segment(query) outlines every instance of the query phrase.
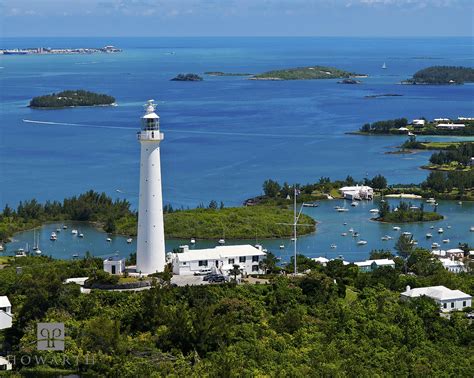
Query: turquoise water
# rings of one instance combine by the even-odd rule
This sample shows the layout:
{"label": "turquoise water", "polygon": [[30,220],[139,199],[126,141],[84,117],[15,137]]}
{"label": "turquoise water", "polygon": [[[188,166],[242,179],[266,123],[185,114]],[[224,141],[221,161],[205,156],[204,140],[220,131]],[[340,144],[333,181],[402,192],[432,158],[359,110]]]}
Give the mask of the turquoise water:
{"label": "turquoise water", "polygon": [[[370,209],[378,207],[378,201],[362,202],[356,207],[351,207],[349,200],[320,201],[320,206],[316,208],[305,208],[304,212],[319,221],[315,233],[298,238],[297,251],[311,257],[324,256],[332,258],[342,255],[348,262],[366,259],[372,249],[392,249],[398,237],[404,231],[411,232],[420,247],[430,248],[432,242],[437,242],[445,249],[456,248],[459,242],[474,244],[474,232],[469,231],[473,223],[474,203],[464,202],[461,206],[452,201],[439,201],[438,212],[446,217],[441,221],[409,224],[383,224],[371,220]],[[40,236],[40,248],[44,254],[59,258],[70,258],[76,253],[82,258],[87,250],[98,256],[106,257],[117,253],[125,257],[136,250],[136,240],[127,245],[125,237],[111,236],[112,242],[105,241],[108,235],[82,223],[67,222],[68,228],[58,233],[58,240],[54,242],[49,240],[50,234],[63,224],[48,224],[37,231]],[[258,243],[281,257],[283,261],[288,261],[294,250],[293,242],[288,239],[262,240],[257,236],[249,240],[227,241],[227,244]],[[26,242],[33,246],[33,230],[15,235],[13,243],[7,244],[7,254],[12,254],[19,248],[26,248]],[[166,246],[167,252],[182,244],[189,244],[189,240],[167,240]],[[194,248],[205,248],[217,245],[217,240],[202,241],[198,240]],[[345,213],[336,212],[333,206],[344,206],[350,209]],[[85,234],[83,239],[71,234],[73,228]],[[360,238],[353,238],[348,231],[351,227],[360,234]],[[364,246],[357,246],[357,240],[365,240],[369,242]],[[383,235],[392,236],[393,240],[385,241],[380,240]],[[389,199],[389,204],[394,205],[399,203],[399,199]],[[401,226],[400,232],[392,230],[395,225]],[[433,238],[426,240],[425,235],[432,232]],[[420,205],[420,200],[410,200],[415,205]],[[445,232],[439,235],[437,231],[441,226]],[[450,239],[450,243],[443,243],[442,239]],[[330,248],[331,244],[337,244],[337,249]],[[340,236],[344,232],[348,232],[348,236]],[[284,249],[279,248],[283,243]],[[431,207],[426,205],[427,210]]]}
{"label": "turquoise water", "polygon": [[[382,173],[392,183],[420,183],[428,173],[418,168],[428,160],[429,151],[407,156],[384,154],[406,138],[397,136],[365,137],[344,134],[360,127],[363,123],[404,116],[408,118],[472,116],[474,86],[404,86],[397,84],[422,68],[433,65],[473,65],[473,44],[470,38],[177,38],[42,39],[2,39],[1,47],[26,47],[43,45],[57,47],[79,47],[112,44],[124,49],[123,53],[110,55],[0,56],[1,115],[0,132],[0,206],[15,205],[21,200],[35,198],[42,201],[65,198],[92,188],[115,197],[125,197],[136,207],[138,187],[139,147],[135,137],[144,102],[152,97],[158,101],[165,140],[162,145],[162,162],[164,201],[176,207],[194,207],[201,202],[222,201],[228,206],[239,205],[248,197],[260,194],[262,181],[269,178],[290,182],[315,182],[323,175],[339,180],[350,174],[357,179]],[[315,81],[252,81],[242,77],[208,77],[198,83],[168,81],[178,73],[214,71],[257,73],[272,69],[316,64],[327,65],[370,75],[361,85],[340,85],[335,80]],[[354,247],[339,238],[340,230],[331,231],[341,214],[332,213],[332,201],[316,209],[316,218],[322,222],[315,236],[302,239],[301,252],[324,253],[330,244],[337,243],[339,248],[326,252],[345,255],[365,253],[377,245],[384,226],[367,223],[367,247]],[[118,107],[49,110],[34,110],[26,107],[30,97],[76,87],[116,96]],[[78,246],[78,250],[95,249],[94,254],[113,253],[115,248],[127,253],[132,246],[101,242],[105,235],[97,234],[98,244]],[[466,227],[473,208],[459,209],[452,205],[453,229],[461,233]],[[59,240],[50,250],[53,255],[63,256],[76,252],[61,245]],[[395,93],[403,96],[366,99],[365,95]],[[467,229],[467,234],[456,235],[456,242],[473,240]],[[355,216],[363,209],[352,210],[347,216]],[[48,123],[24,123],[23,119]],[[388,70],[380,69],[384,61]]]}

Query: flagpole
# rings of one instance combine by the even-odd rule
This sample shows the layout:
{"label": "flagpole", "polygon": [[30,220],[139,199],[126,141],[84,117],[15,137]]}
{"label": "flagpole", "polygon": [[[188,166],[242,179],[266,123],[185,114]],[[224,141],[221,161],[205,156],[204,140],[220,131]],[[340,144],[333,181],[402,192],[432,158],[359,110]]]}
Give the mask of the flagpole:
{"label": "flagpole", "polygon": [[296,185],[294,185],[294,273],[295,277],[297,273],[297,227],[296,200]]}

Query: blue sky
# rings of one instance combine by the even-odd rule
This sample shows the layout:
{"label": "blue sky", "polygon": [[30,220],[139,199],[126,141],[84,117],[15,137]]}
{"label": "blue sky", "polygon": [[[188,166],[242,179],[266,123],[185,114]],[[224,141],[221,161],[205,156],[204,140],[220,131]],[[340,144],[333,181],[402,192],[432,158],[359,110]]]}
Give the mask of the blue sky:
{"label": "blue sky", "polygon": [[0,33],[4,36],[274,36],[464,36],[473,35],[474,0],[0,0]]}

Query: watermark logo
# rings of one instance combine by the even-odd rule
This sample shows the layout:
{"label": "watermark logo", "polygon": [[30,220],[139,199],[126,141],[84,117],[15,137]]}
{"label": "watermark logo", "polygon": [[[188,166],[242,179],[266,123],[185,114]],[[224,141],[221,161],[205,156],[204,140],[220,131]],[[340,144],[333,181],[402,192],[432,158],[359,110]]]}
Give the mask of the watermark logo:
{"label": "watermark logo", "polygon": [[40,351],[64,351],[64,342],[65,336],[64,327],[64,323],[37,323],[37,349]]}

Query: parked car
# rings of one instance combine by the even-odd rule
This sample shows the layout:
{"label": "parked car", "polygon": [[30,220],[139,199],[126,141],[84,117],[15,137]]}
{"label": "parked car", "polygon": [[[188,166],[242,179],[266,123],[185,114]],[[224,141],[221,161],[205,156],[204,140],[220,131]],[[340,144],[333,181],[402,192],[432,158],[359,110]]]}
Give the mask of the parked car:
{"label": "parked car", "polygon": [[225,282],[226,280],[224,276],[222,275],[216,275],[214,276],[209,278],[208,281],[210,283],[216,283]]}
{"label": "parked car", "polygon": [[203,277],[203,281],[209,281],[209,280],[214,278],[218,276],[221,276],[221,274],[211,273],[212,274],[207,274],[207,275]]}
{"label": "parked car", "polygon": [[197,276],[204,276],[208,275],[212,273],[212,270],[210,269],[202,269],[196,272],[194,272],[194,275]]}

